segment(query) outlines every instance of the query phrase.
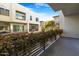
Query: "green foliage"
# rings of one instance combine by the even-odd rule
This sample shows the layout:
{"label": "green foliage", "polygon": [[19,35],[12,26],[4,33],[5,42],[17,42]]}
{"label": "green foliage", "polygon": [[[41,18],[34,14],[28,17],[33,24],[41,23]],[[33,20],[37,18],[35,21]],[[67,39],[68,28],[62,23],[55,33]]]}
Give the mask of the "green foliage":
{"label": "green foliage", "polygon": [[55,25],[55,22],[53,21],[49,21],[45,23],[45,28],[52,27],[52,29]]}
{"label": "green foliage", "polygon": [[46,31],[52,30],[55,26],[55,21],[51,20],[53,21],[49,21],[43,22],[42,26],[42,30],[43,32]]}
{"label": "green foliage", "polygon": [[[53,36],[60,35],[64,32],[61,29],[51,30],[50,31],[46,31],[46,32],[38,32],[38,33],[10,33],[10,34],[0,35],[0,41],[1,42],[0,45],[1,45],[0,47],[0,53],[3,53],[1,52],[4,43],[6,43],[6,47],[8,50],[7,51],[9,51],[9,55],[13,55],[14,52],[14,55],[19,55],[19,52],[23,51],[22,53],[25,53],[26,55],[29,55],[33,49],[37,45],[37,43],[40,43],[41,46],[44,45],[47,42],[47,43],[49,38],[52,38]],[[26,53],[29,53],[29,54]],[[2,45],[1,44],[2,44]],[[1,46],[2,46],[2,47]]]}
{"label": "green foliage", "polygon": [[55,29],[54,31],[56,35],[61,35],[63,32],[63,30],[61,29]]}

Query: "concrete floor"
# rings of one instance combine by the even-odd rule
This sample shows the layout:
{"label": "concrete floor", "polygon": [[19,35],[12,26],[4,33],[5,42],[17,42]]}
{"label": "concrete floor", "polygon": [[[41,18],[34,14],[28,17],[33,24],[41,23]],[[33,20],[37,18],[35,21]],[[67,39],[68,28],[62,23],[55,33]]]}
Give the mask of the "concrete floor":
{"label": "concrete floor", "polygon": [[41,56],[79,56],[79,39],[69,38],[61,38],[58,40],[48,48],[45,52],[40,55]]}

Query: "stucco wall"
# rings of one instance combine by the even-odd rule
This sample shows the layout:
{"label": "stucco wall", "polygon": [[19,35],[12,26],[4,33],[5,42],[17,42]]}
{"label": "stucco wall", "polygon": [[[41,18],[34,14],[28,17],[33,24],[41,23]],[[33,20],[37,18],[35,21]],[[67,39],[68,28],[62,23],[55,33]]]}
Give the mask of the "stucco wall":
{"label": "stucco wall", "polygon": [[[11,21],[9,16],[7,16],[0,14],[0,21],[4,21],[7,22],[5,21],[10,22]],[[10,4],[6,3],[0,3],[0,7],[1,7],[5,9],[11,10],[11,8]]]}
{"label": "stucco wall", "polygon": [[[29,23],[34,24],[38,24],[39,26],[38,27],[40,31],[40,22],[38,22],[40,21],[36,22],[36,17],[40,18],[39,17],[35,12],[34,12],[29,9],[28,8],[16,3],[0,3],[0,7],[10,10],[10,15],[9,16],[1,15],[0,13],[0,21],[13,23],[17,23],[18,25],[18,23],[23,24],[27,24],[27,26],[28,30],[27,28],[28,32],[29,32]],[[26,13],[26,18],[27,19],[23,20],[16,19],[16,10],[19,11]],[[12,25],[14,24],[10,24],[11,32],[13,30]],[[30,16],[32,16],[32,20],[30,22]],[[26,26],[25,25],[25,27],[26,27]]]}
{"label": "stucco wall", "polygon": [[[7,9],[11,10],[10,11],[10,15],[9,16],[1,15],[0,16],[0,21],[15,22],[20,23],[28,23],[29,22],[30,23],[39,24],[39,20],[37,23],[36,21],[36,17],[40,18],[39,17],[35,12],[34,12],[29,9],[28,8],[16,3],[0,3],[0,7]],[[26,20],[17,20],[16,17],[16,9],[17,11],[21,11],[25,13],[26,13]],[[30,19],[30,15],[31,15],[33,20],[31,22]]]}
{"label": "stucco wall", "polygon": [[[61,15],[60,18],[60,23],[63,27],[64,32],[64,36],[68,37],[79,38],[79,15],[71,15],[67,16]],[[62,12],[61,14],[63,14]]]}
{"label": "stucco wall", "polygon": [[65,25],[64,26],[65,36],[76,37],[74,38],[79,38],[79,15],[74,15],[72,16],[65,16]]}

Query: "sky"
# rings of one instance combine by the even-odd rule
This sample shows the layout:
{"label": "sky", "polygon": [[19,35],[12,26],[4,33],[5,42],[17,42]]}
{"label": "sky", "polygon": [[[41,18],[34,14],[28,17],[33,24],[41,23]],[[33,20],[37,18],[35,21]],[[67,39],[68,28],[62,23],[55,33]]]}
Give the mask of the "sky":
{"label": "sky", "polygon": [[45,3],[18,3],[30,9],[34,12],[38,14],[40,19],[40,21],[42,21],[53,20],[53,16],[56,16],[60,14],[57,12],[47,4]]}

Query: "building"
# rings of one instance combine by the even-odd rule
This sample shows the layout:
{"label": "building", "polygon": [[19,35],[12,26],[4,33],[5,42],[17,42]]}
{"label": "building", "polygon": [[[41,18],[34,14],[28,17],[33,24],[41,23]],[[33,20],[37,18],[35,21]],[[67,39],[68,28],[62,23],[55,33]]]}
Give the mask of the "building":
{"label": "building", "polygon": [[0,32],[5,32],[3,31],[8,32],[12,32],[10,33],[15,32],[31,32],[32,30],[32,32],[36,31],[40,31],[40,23],[38,15],[32,11],[25,7],[19,4],[13,3],[0,3]]}
{"label": "building", "polygon": [[72,4],[68,3],[52,3],[54,4],[49,4],[54,10],[59,12],[60,14],[58,18],[60,24],[60,28],[62,28],[64,32],[64,36],[66,37],[79,38],[79,3],[75,4],[77,3],[70,3]]}
{"label": "building", "polygon": [[57,15],[59,16],[53,16],[55,23],[55,27],[58,28],[62,29],[62,26],[61,28],[59,17],[61,16]]}

